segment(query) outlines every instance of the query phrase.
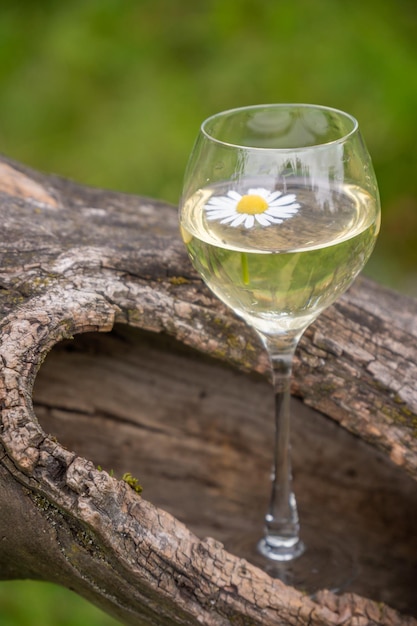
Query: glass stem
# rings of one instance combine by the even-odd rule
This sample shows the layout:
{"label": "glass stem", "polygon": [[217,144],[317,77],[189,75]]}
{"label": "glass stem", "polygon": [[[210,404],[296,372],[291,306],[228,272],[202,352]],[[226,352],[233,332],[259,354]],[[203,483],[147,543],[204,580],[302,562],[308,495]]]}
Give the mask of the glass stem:
{"label": "glass stem", "polygon": [[296,501],[292,488],[292,479],[290,445],[290,387],[293,358],[301,333],[273,336],[266,336],[262,334],[261,337],[270,357],[275,398],[275,427],[274,456],[271,494],[269,506],[265,519],[265,532],[264,537],[258,545],[259,551],[265,556],[276,561],[290,561],[304,552],[304,546],[300,539],[299,532],[300,528]]}

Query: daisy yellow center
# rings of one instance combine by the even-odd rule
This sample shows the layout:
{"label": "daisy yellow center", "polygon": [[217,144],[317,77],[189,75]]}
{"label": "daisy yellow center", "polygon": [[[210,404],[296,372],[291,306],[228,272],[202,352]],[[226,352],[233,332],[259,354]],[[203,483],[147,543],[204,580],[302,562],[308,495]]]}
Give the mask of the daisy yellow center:
{"label": "daisy yellow center", "polygon": [[242,196],[238,203],[235,210],[239,213],[250,214],[252,215],[264,213],[269,206],[268,202],[260,196],[255,194],[248,194]]}

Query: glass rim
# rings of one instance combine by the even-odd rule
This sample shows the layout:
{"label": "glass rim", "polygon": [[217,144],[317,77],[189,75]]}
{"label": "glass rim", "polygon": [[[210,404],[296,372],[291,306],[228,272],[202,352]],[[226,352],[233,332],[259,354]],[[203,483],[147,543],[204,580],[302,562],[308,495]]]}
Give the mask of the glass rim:
{"label": "glass rim", "polygon": [[[319,148],[343,143],[359,130],[359,124],[356,118],[352,115],[340,109],[324,105],[304,103],[270,103],[266,104],[249,105],[240,107],[236,107],[221,111],[210,116],[203,121],[200,126],[201,133],[209,140],[222,146],[250,151],[258,151],[291,152],[310,150],[315,150]],[[264,109],[285,109],[291,109],[299,108],[320,110],[330,112],[337,115],[341,118],[348,120],[352,123],[352,129],[338,138],[333,140],[312,145],[284,148],[277,148],[253,146],[248,146],[243,144],[225,141],[217,138],[206,129],[207,125],[214,120],[228,115]]]}

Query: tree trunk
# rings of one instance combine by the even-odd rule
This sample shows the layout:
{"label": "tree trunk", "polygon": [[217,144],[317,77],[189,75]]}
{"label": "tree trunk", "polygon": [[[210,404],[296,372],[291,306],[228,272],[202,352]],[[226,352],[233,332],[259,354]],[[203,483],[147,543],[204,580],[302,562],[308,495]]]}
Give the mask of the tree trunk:
{"label": "tree trunk", "polygon": [[[0,579],[29,578],[52,581],[70,587],[126,624],[160,625],[374,625],[417,624],[417,601],[415,597],[417,480],[417,303],[362,278],[306,332],[297,351],[293,387],[293,448],[295,485],[302,521],[311,519],[322,532],[341,535],[346,550],[357,553],[358,575],[340,596],[324,589],[313,598],[269,576],[246,560],[261,528],[269,490],[268,475],[272,454],[272,393],[266,380],[267,358],[253,333],[210,294],[192,269],[178,235],[176,210],[162,202],[87,188],[50,176],[44,176],[4,159],[0,163],[1,261],[0,268]],[[145,489],[141,496],[135,476]]]}

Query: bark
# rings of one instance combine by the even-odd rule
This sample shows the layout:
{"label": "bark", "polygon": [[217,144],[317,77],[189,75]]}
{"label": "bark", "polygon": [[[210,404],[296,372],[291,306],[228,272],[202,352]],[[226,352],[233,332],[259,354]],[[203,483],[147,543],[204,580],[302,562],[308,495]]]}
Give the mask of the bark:
{"label": "bark", "polygon": [[[234,544],[235,535],[257,528],[256,512],[264,500],[271,434],[266,382],[267,360],[253,333],[212,297],[191,268],[178,235],[176,209],[154,200],[87,188],[50,176],[45,176],[3,159],[0,165],[1,256],[0,271],[0,414],[0,579],[28,577],[57,582],[75,590],[127,624],[321,624],[417,624],[403,613],[417,613],[411,583],[417,539],[411,520],[417,509],[417,463],[416,444],[417,302],[362,279],[306,332],[296,356],[293,389],[302,418],[295,421],[296,457],[304,509],[320,511],[327,528],[354,535],[361,548],[367,583],[352,592],[338,596],[326,590],[313,599],[274,579],[242,558],[247,548]],[[143,498],[121,474],[135,471],[145,488]]]}

